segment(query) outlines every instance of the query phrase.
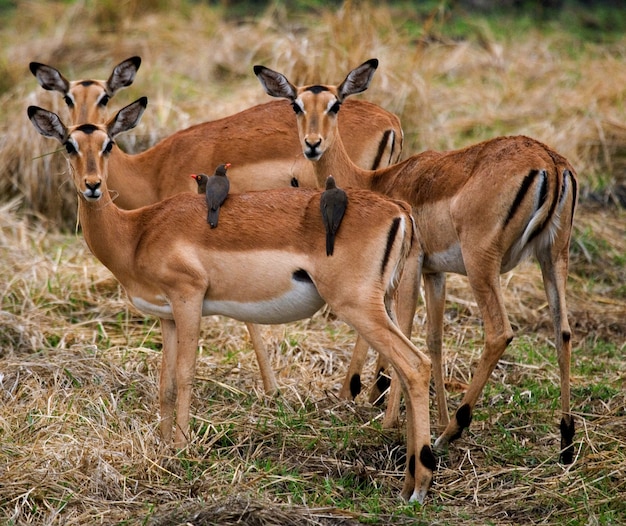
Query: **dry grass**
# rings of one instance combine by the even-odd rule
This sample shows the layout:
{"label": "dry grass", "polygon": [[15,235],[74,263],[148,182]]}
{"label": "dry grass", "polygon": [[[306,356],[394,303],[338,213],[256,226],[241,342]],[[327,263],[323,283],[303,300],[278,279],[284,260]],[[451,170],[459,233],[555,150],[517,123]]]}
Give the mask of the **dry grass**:
{"label": "dry grass", "polygon": [[[626,426],[623,359],[626,330],[626,213],[618,208],[586,199],[578,212],[572,246],[569,309],[575,336],[572,399],[578,422],[576,462],[569,468],[558,465],[558,380],[548,314],[538,267],[530,263],[503,277],[507,306],[518,337],[499,365],[478,409],[471,432],[441,458],[428,504],[420,510],[397,500],[404,463],[403,433],[380,430],[380,411],[360,397],[354,405],[335,398],[355,337],[347,327],[322,313],[304,322],[265,329],[282,393],[278,399],[265,398],[244,325],[214,316],[204,321],[193,406],[194,438],[188,449],[176,456],[160,447],[156,425],[160,330],[155,321],[132,310],[118,284],[72,232],[76,203],[61,154],[49,155],[51,144],[37,135],[24,112],[32,102],[65,114],[61,99],[40,89],[26,67],[31,59],[54,65],[71,77],[106,77],[115,63],[137,53],[144,59],[135,84],[115,97],[113,109],[147,94],[151,102],[140,127],[125,139],[128,150],[145,148],[164,136],[190,124],[224,116],[267,99],[250,69],[257,62],[284,72],[298,84],[315,79],[339,81],[350,68],[373,55],[382,60],[372,88],[364,97],[400,114],[406,132],[406,154],[425,148],[453,148],[498,134],[523,133],[543,140],[567,156],[578,170],[585,194],[600,188],[600,202],[617,200],[626,165],[624,39],[608,47],[577,43],[565,33],[545,34],[535,28],[522,37],[495,38],[486,25],[477,24],[473,38],[455,41],[444,37],[438,16],[422,22],[383,6],[347,6],[336,13],[324,10],[308,18],[293,16],[277,5],[257,20],[228,20],[219,10],[180,1],[177,12],[152,11],[138,0],[121,9],[87,9],[85,4],[26,2],[11,27],[2,26],[2,72],[0,164],[0,520],[10,524],[53,524],[250,525],[394,523],[399,524],[605,524],[626,520],[626,510],[618,497],[626,492]],[[481,349],[480,319],[465,279],[451,276],[446,323],[446,366],[452,407],[459,401]],[[421,306],[416,316],[414,342],[424,347]],[[405,21],[423,24],[423,33],[413,37]],[[366,371],[371,379],[373,355]]]}

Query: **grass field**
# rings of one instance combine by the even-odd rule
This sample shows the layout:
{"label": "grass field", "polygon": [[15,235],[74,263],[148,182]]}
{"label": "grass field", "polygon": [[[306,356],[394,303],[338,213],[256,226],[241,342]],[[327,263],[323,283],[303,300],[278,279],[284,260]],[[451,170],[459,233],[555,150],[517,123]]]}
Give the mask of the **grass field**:
{"label": "grass field", "polygon": [[[0,322],[0,525],[71,525],[104,524],[192,525],[517,524],[608,525],[626,523],[626,360],[626,45],[624,16],[619,10],[566,8],[562,12],[472,13],[457,4],[423,2],[419,7],[349,2],[331,9],[311,3],[272,4],[251,16],[237,3],[214,6],[180,0],[167,7],[137,0],[128,2],[19,2],[17,11],[0,2]],[[575,461],[570,467],[558,463],[559,383],[551,324],[537,264],[529,261],[501,278],[515,338],[497,367],[480,400],[470,429],[439,458],[433,485],[424,507],[399,500],[405,462],[404,429],[382,430],[382,408],[369,405],[366,392],[351,404],[336,398],[356,335],[326,311],[302,322],[263,329],[282,392],[276,398],[265,397],[248,334],[241,323],[218,317],[204,319],[192,408],[192,443],[177,455],[158,444],[157,398],[161,335],[157,320],[135,312],[110,272],[91,255],[75,229],[76,203],[64,157],[34,131],[25,110],[32,103],[66,114],[60,95],[42,91],[27,66],[33,60],[56,66],[70,78],[106,78],[115,64],[134,54],[144,59],[134,84],[111,100],[112,111],[145,94],[151,101],[139,127],[119,140],[127,151],[140,151],[184,126],[225,116],[268,100],[251,69],[256,63],[284,72],[293,82],[340,81],[351,68],[374,56],[382,62],[370,89],[360,96],[400,115],[405,132],[404,157],[425,149],[452,149],[502,134],[526,134],[543,141],[567,157],[577,170],[582,192],[572,238],[568,304],[573,333],[572,406],[576,418]],[[465,277],[449,276],[445,324],[445,364],[450,406],[456,408],[482,350],[481,320]],[[413,343],[425,350],[422,303],[415,316]],[[373,379],[374,355],[367,364],[366,381]]]}

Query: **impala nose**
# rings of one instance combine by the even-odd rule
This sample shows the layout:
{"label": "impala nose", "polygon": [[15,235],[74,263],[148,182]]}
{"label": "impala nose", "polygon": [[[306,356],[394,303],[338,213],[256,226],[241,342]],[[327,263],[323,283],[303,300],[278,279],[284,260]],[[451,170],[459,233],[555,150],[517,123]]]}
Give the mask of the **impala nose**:
{"label": "impala nose", "polygon": [[85,183],[86,190],[82,193],[86,199],[91,199],[95,200],[101,197],[102,193],[100,189],[101,185],[101,181],[90,182],[86,180]]}
{"label": "impala nose", "polygon": [[321,137],[316,140],[311,140],[305,137],[305,141],[306,149],[305,154],[307,158],[316,160],[320,158],[322,153],[319,149],[322,143]]}

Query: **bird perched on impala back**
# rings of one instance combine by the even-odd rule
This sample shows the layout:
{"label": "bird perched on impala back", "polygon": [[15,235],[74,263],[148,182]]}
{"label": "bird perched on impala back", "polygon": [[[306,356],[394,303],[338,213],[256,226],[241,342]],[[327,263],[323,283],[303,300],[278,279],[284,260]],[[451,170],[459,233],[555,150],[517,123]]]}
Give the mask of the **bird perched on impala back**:
{"label": "bird perched on impala back", "polygon": [[326,181],[325,191],[321,194],[320,201],[320,207],[322,218],[326,231],[326,252],[327,256],[333,255],[335,237],[340,225],[346,210],[348,200],[345,191],[337,187],[334,178],[329,175]]}
{"label": "bird perched on impala back", "polygon": [[207,221],[211,228],[217,227],[218,223],[219,209],[227,197],[230,188],[230,184],[226,174],[227,169],[231,166],[230,163],[218,165],[213,176],[208,176],[205,174],[196,174],[192,175],[198,184],[198,193],[205,193],[208,210]]}

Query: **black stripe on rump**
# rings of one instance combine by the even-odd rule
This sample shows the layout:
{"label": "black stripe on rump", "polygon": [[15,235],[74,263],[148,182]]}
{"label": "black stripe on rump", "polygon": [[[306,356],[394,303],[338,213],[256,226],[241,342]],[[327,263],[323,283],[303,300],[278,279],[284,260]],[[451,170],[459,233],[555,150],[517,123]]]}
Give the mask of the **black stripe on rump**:
{"label": "black stripe on rump", "polygon": [[391,137],[392,151],[395,144],[395,133],[391,130],[386,130],[383,135],[383,139],[381,140],[379,144],[377,153],[372,166],[370,170],[375,170],[379,168],[384,151],[390,137]]}
{"label": "black stripe on rump", "polygon": [[383,275],[389,260],[392,248],[399,229],[401,218],[396,217],[393,222],[388,234],[386,247],[385,252],[382,263],[381,270],[381,275]]}
{"label": "black stripe on rump", "polygon": [[513,202],[510,207],[504,223],[505,228],[515,215],[526,195],[534,180],[539,173],[539,170],[533,169],[527,174],[522,182],[521,186],[517,193]]}
{"label": "black stripe on rump", "polygon": [[577,192],[578,194],[577,182],[575,178],[569,170],[565,169],[563,172],[563,182],[560,201],[559,204],[561,204],[561,202],[565,197],[565,184],[567,179],[569,179],[572,186],[573,203],[571,211],[570,224],[573,224],[573,219],[575,210],[575,206],[577,201]]}

